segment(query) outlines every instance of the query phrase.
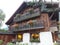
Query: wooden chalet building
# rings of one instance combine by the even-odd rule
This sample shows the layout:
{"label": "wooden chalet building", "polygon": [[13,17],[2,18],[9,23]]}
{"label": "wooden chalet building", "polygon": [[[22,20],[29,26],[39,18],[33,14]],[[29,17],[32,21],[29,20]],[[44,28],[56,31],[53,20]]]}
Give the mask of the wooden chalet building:
{"label": "wooden chalet building", "polygon": [[[46,42],[48,41],[49,43],[49,40],[54,42],[55,41],[59,41],[60,37],[58,35],[60,34],[59,31],[59,23],[60,25],[59,20],[59,10],[60,12],[59,8],[59,4],[57,3],[49,3],[40,1],[38,2],[23,2],[22,4],[11,17],[6,23],[8,26],[9,24],[9,29],[10,33],[7,33],[8,37],[10,37],[11,34],[11,37],[14,37],[12,38],[11,39],[10,41],[13,39],[17,40],[15,41],[24,42],[39,42],[37,43],[43,42],[42,44],[45,45],[43,44],[44,42],[45,44],[44,40],[44,38]],[[8,39],[5,40],[9,40],[11,38],[8,38]],[[5,36],[6,32],[4,35]],[[49,44],[51,45],[50,42]],[[7,35],[6,37],[7,38]]]}

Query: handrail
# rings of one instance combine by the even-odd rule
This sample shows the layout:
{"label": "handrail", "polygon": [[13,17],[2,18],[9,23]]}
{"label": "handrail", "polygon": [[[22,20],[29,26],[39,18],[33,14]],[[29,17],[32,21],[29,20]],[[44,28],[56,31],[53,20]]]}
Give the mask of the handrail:
{"label": "handrail", "polygon": [[18,25],[18,27],[11,27],[12,29],[10,30],[24,30],[35,29],[44,28],[44,23],[42,22],[35,22],[31,25],[26,23],[25,25]]}

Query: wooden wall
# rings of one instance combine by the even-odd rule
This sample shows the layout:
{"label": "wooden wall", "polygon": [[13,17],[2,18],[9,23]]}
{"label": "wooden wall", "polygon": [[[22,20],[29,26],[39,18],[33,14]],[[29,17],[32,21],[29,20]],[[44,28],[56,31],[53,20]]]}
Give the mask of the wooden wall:
{"label": "wooden wall", "polygon": [[0,34],[0,40],[3,40],[5,42],[9,42],[13,40],[11,39],[15,39],[15,35],[11,34],[2,34],[4,35]]}

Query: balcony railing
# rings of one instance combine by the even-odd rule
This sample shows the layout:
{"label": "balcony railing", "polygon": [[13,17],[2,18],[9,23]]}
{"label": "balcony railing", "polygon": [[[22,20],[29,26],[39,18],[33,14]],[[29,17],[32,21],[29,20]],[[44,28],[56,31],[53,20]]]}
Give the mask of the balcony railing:
{"label": "balcony railing", "polygon": [[44,28],[44,23],[42,22],[36,22],[31,25],[29,24],[22,25],[18,25],[18,27],[11,27],[11,30],[14,31],[19,31],[28,30],[35,29],[39,29]]}
{"label": "balcony railing", "polygon": [[19,17],[15,17],[14,19],[14,23],[15,22],[21,21],[29,19],[39,16],[40,16],[40,12],[35,10],[31,15],[29,12],[23,14]]}

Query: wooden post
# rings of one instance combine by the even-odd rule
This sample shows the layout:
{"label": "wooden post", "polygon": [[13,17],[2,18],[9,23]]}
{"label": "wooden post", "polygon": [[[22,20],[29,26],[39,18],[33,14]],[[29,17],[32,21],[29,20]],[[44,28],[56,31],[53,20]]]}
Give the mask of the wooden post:
{"label": "wooden post", "polygon": [[16,38],[15,38],[17,42],[17,33],[16,35]]}
{"label": "wooden post", "polygon": [[5,36],[5,40],[4,38],[5,42],[4,40],[4,45],[6,45],[6,44],[8,41],[7,42],[8,38],[7,40],[8,36],[6,34]]}
{"label": "wooden post", "polygon": [[8,38],[7,40],[8,36],[6,34],[5,38],[5,42],[7,42]]}
{"label": "wooden post", "polygon": [[1,35],[1,40],[3,40],[4,36],[5,35]]}
{"label": "wooden post", "polygon": [[41,20],[43,20],[44,21],[45,31],[49,31],[50,23],[48,13],[42,13],[41,16]]}

